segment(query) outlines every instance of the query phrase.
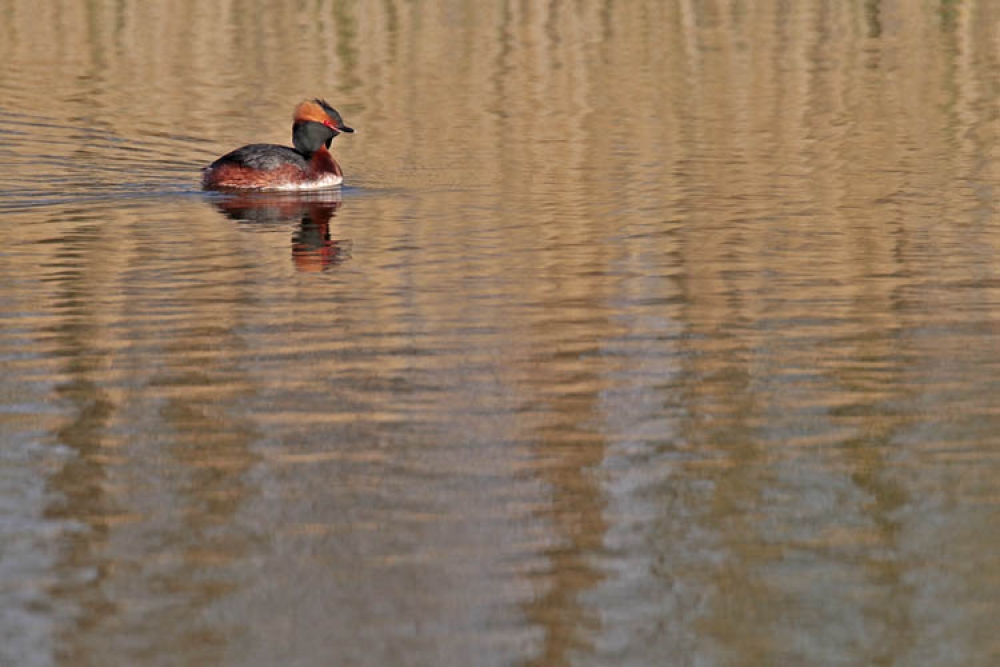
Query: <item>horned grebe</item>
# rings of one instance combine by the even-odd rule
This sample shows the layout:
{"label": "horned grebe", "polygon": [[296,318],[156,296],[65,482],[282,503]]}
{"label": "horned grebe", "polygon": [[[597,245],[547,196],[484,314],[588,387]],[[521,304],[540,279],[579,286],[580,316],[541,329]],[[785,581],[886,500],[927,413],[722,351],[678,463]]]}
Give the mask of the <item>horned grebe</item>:
{"label": "horned grebe", "polygon": [[292,128],[294,149],[274,144],[253,144],[241,147],[221,157],[203,170],[202,184],[205,189],[312,190],[339,185],[343,180],[343,172],[328,150],[333,139],[342,132],[353,133],[353,129],[345,125],[339,113],[322,99],[301,102],[295,109]]}

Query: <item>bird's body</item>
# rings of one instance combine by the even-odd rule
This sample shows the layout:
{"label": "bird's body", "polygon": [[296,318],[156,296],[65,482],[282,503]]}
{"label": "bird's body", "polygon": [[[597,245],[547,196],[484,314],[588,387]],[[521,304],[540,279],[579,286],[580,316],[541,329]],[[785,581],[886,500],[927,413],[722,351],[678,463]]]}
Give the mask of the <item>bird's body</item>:
{"label": "bird's body", "polygon": [[293,138],[294,148],[272,144],[249,144],[224,155],[203,170],[202,184],[205,189],[272,190],[309,190],[338,186],[343,180],[343,172],[328,150],[333,138],[343,132],[352,133],[353,129],[345,125],[339,113],[324,101],[317,99],[300,103],[295,111],[293,123]]}

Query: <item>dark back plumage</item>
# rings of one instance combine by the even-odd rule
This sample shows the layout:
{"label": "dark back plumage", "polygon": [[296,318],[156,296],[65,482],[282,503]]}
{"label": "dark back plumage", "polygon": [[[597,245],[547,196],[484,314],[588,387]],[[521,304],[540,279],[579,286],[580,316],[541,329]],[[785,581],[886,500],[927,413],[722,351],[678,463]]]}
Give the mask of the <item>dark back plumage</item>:
{"label": "dark back plumage", "polygon": [[251,144],[235,150],[219,158],[209,166],[209,170],[225,164],[233,164],[259,170],[268,171],[290,164],[305,170],[308,165],[306,158],[301,154],[292,148],[273,144]]}

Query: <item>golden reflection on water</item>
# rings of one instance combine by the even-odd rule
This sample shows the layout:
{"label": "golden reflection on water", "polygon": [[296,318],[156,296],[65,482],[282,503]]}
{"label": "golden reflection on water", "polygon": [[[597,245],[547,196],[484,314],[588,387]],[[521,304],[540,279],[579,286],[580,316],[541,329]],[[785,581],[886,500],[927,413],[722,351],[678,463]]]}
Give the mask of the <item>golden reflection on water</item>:
{"label": "golden reflection on water", "polygon": [[[10,600],[9,658],[23,664],[83,664],[118,655],[140,664],[173,653],[188,661],[268,665],[290,654],[324,665],[333,640],[347,661],[375,664],[606,664],[831,662],[988,663],[996,656],[996,492],[998,237],[994,224],[999,9],[990,2],[615,2],[470,4],[458,2],[40,3],[0,0],[0,152],[8,166],[0,181],[6,250],[0,276],[10,357],[1,423],[15,442],[48,444],[18,470],[46,486],[33,506],[16,507],[41,534],[10,566],[30,583]],[[334,103],[359,133],[333,145],[351,188],[334,199],[195,198],[200,166],[248,141],[288,142],[293,103],[318,94]]]}

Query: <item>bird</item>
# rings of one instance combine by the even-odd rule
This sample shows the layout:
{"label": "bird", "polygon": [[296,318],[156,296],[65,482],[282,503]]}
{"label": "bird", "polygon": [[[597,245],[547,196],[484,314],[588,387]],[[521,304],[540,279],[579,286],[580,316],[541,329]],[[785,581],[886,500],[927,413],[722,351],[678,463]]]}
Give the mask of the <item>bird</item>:
{"label": "bird", "polygon": [[345,125],[340,113],[324,100],[318,98],[304,101],[296,106],[293,117],[292,135],[294,148],[273,144],[249,144],[224,155],[202,170],[202,187],[208,190],[313,190],[339,186],[343,181],[343,171],[328,150],[334,138],[342,133],[354,133],[354,129]]}

